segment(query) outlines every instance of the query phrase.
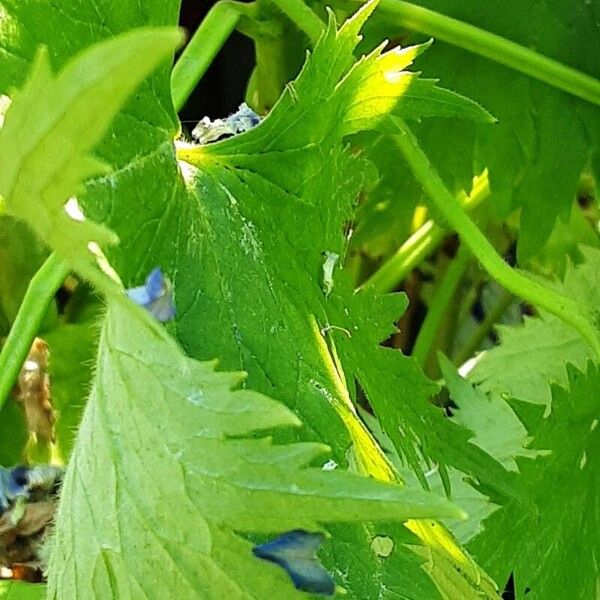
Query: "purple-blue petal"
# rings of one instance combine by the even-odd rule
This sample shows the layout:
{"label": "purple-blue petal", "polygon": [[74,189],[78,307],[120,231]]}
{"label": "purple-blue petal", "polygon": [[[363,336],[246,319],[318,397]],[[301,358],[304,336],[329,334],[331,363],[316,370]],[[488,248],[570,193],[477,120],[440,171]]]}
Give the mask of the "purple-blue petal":
{"label": "purple-blue petal", "polygon": [[151,271],[147,277],[144,285],[126,290],[127,296],[137,304],[145,308],[151,313],[160,321],[164,322],[173,319],[175,315],[175,309],[173,301],[171,286],[169,282],[164,276],[160,267],[156,267]]}
{"label": "purple-blue petal", "polygon": [[166,288],[166,282],[160,267],[155,267],[148,275],[145,282],[145,286],[147,290],[150,301],[154,300],[159,297]]}
{"label": "purple-blue petal", "polygon": [[324,536],[319,533],[313,533],[302,530],[295,530],[284,533],[275,539],[253,547],[253,554],[262,559],[274,562],[286,570],[296,588],[307,592],[325,595],[333,595],[335,591],[335,583],[332,576],[322,565],[316,555],[318,549],[324,540]]}
{"label": "purple-blue petal", "polygon": [[49,465],[39,465],[31,467],[18,465],[12,468],[8,468],[0,467],[0,515],[11,507],[17,498],[22,498],[29,499],[31,490],[40,489],[51,489],[57,482],[62,474],[62,469]]}
{"label": "purple-blue petal", "polygon": [[[0,466],[0,515],[4,512],[9,509],[14,499],[20,496],[28,497],[28,493],[25,486],[26,480],[21,481],[20,477],[15,477],[15,469],[8,469]],[[16,467],[19,469],[23,469],[26,467]]]}
{"label": "purple-blue petal", "polygon": [[150,303],[151,299],[149,295],[148,291],[145,285],[137,287],[131,288],[126,290],[127,295],[132,301],[141,306],[146,307]]}
{"label": "purple-blue petal", "polygon": [[164,294],[146,305],[147,310],[153,314],[159,321],[164,322],[172,320],[175,315],[175,308],[170,294],[165,292]]}

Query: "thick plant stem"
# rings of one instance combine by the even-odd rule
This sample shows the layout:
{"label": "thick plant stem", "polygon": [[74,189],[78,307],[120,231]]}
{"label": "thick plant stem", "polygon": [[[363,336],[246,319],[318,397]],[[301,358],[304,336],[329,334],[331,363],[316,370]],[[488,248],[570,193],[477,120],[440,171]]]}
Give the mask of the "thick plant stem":
{"label": "thick plant stem", "polygon": [[579,331],[600,359],[600,335],[593,323],[592,316],[588,310],[577,302],[529,278],[523,273],[513,269],[499,256],[493,246],[460,206],[439,176],[420,147],[415,136],[405,123],[397,120],[400,132],[396,137],[397,144],[403,155],[423,189],[435,207],[444,217],[450,227],[458,233],[462,241],[471,251],[489,275],[509,292],[554,315]]}
{"label": "thick plant stem", "polygon": [[271,0],[272,4],[276,5],[280,11],[284,13],[296,26],[307,35],[311,42],[311,45],[315,45],[326,24],[305,4],[303,0]]}
{"label": "thick plant stem", "polygon": [[[590,76],[500,36],[466,23],[417,5],[400,0],[381,0],[376,13],[389,24],[394,24],[401,28],[412,30],[428,35],[497,62],[597,105],[600,105],[600,81]],[[363,4],[363,0],[355,0],[357,5]]]}
{"label": "thick plant stem", "polygon": [[241,11],[237,3],[224,0],[214,5],[208,12],[173,68],[171,79],[171,89],[174,106],[177,111],[181,109],[189,96],[235,28],[241,15]]}
{"label": "thick plant stem", "polygon": [[[362,287],[370,286],[379,293],[385,293],[392,290],[407,277],[409,273],[437,248],[448,233],[448,231],[430,219],[422,226],[374,273],[366,280]],[[469,196],[462,205],[466,210],[471,211],[481,204],[489,195],[489,186],[487,176],[482,176],[477,179]]]}
{"label": "thick plant stem", "polygon": [[411,355],[421,367],[425,367],[437,337],[438,332],[452,300],[455,296],[459,285],[463,278],[471,260],[471,256],[466,246],[462,243],[457,254],[448,267],[436,289],[435,295],[418,335]]}
{"label": "thick plant stem", "polygon": [[69,269],[57,255],[51,254],[32,279],[0,355],[0,409],[3,407],[16,381],[46,312],[56,293],[69,273]]}

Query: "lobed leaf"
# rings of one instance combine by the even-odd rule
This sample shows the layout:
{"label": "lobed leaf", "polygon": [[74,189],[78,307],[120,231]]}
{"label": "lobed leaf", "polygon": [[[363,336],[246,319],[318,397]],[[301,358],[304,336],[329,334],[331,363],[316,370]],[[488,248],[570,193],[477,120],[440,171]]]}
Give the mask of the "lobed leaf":
{"label": "lobed leaf", "polygon": [[[114,169],[86,181],[85,213],[116,232],[123,244],[107,252],[126,286],[139,285],[149,270],[159,264],[173,281],[178,316],[174,329],[187,352],[199,360],[220,356],[225,370],[247,370],[249,386],[281,399],[303,419],[304,427],[295,434],[277,433],[277,440],[328,441],[337,465],[353,464],[377,477],[392,479],[395,474],[352,409],[353,382],[346,384],[328,328],[340,325],[333,319],[342,311],[351,331],[361,317],[353,312],[349,290],[335,308],[323,292],[321,251],[344,255],[343,225],[352,215],[355,199],[369,171],[368,163],[350,154],[341,142],[344,130],[339,116],[348,110],[356,89],[337,90],[354,63],[353,51],[360,27],[372,4],[337,32],[333,20],[298,80],[290,85],[276,108],[258,127],[234,139],[180,154],[187,162],[175,163],[172,141],[174,120],[165,91],[165,70],[153,77],[117,118],[95,152]],[[139,477],[163,471],[162,459],[182,478],[178,463],[161,443],[147,446],[141,437],[135,440],[154,462],[131,450],[128,424],[137,423],[126,410],[118,422],[109,420],[116,434],[104,440],[104,404],[99,387],[81,428],[80,444],[101,443],[101,455],[116,465],[107,475],[91,455],[77,454],[65,486],[67,501],[88,525],[99,527],[108,537],[73,539],[95,560],[75,572],[71,555],[68,570],[59,572],[60,554],[53,557],[53,590],[71,590],[77,581],[100,595],[136,596],[149,581],[135,579],[135,569],[146,568],[133,552],[149,543],[155,574],[168,563],[181,568],[184,594],[210,579],[198,579],[217,564],[227,564],[232,581],[247,581],[249,564],[243,556],[250,546],[220,526],[211,530],[213,554],[199,566],[195,558],[206,551],[205,538],[191,539],[188,528],[171,543],[164,528],[156,533],[147,527],[147,506],[120,529],[114,494],[130,495],[129,487],[115,487],[120,461],[109,454],[121,438],[129,460],[124,481],[140,482],[138,494],[150,497],[150,507],[170,506],[171,495]],[[423,543],[403,528],[389,525],[331,527],[332,536],[323,559],[354,597],[377,598],[383,593],[402,594],[406,588],[421,600],[445,594],[459,579],[466,594],[496,597],[492,585],[438,525],[421,521],[412,524],[429,546],[423,551],[414,547]],[[408,359],[398,355],[393,367],[413,373],[414,397],[424,403],[433,387]],[[179,518],[206,532],[196,508],[188,503],[169,516],[163,527],[177,531]],[[375,348],[403,307],[393,300],[385,321],[363,338]],[[391,535],[395,548],[389,558],[379,557],[370,546],[375,534]],[[117,32],[132,25],[103,4],[100,14]],[[172,4],[159,10],[149,1],[143,4],[155,24],[170,13]],[[126,395],[114,374],[111,379],[122,395],[133,398],[147,379],[145,371]],[[364,127],[384,118],[390,104],[385,103],[362,122]],[[74,19],[65,19],[66,35],[79,40],[80,26]],[[67,511],[62,509],[57,536],[72,531]],[[276,458],[266,445],[256,442],[256,460]],[[54,40],[61,61],[74,52],[74,46]],[[218,511],[207,489],[193,488],[211,510]],[[235,516],[248,527],[257,520],[239,506]],[[19,4],[9,3],[18,20],[26,21]],[[119,534],[128,553],[126,562],[118,547]],[[44,15],[44,6],[25,4],[38,15]],[[165,582],[154,579],[149,582],[168,593]],[[217,460],[218,452],[192,458]],[[333,498],[323,498],[321,508],[332,507]],[[411,582],[397,579],[398,572],[410,574]],[[94,510],[90,511],[88,500],[101,500]],[[84,474],[89,485],[79,485],[79,473]],[[281,572],[272,571],[279,582],[286,581]],[[355,478],[339,473],[349,486]],[[333,273],[334,290],[343,286]],[[375,55],[364,63],[373,66],[378,61]],[[152,429],[141,412],[136,417]],[[186,494],[178,478],[177,493]],[[265,590],[271,592],[270,579],[265,579]],[[106,478],[109,484],[106,489],[98,484]],[[323,517],[308,513],[313,522]],[[102,346],[101,362],[109,348]],[[134,536],[143,529],[142,542]],[[427,564],[429,575],[418,566]],[[303,483],[316,485],[310,477]]]}
{"label": "lobed leaf", "polygon": [[511,405],[533,437],[530,447],[543,454],[535,458],[517,458],[521,481],[527,495],[525,501],[508,503],[484,521],[484,529],[468,546],[501,586],[513,573],[516,597],[528,595],[542,600],[560,597],[589,598],[596,593],[599,574],[596,537],[599,526],[598,466],[597,461],[600,439],[597,428],[600,411],[597,394],[600,383],[599,366],[590,362],[585,373],[571,366],[567,370],[568,388],[553,386],[550,412],[546,416],[539,404],[512,400]]}
{"label": "lobed leaf", "polygon": [[[567,382],[566,363],[570,363],[581,369],[585,368],[588,359],[593,359],[593,353],[580,337],[561,321],[543,312],[538,318],[526,318],[522,326],[502,326],[498,328],[501,342],[498,346],[482,353],[470,375],[470,379],[483,391],[494,396],[513,396],[532,402],[548,404],[550,400],[550,382],[565,386]],[[569,297],[576,299],[591,310],[596,310],[596,297],[599,283],[598,278],[600,271],[600,250],[589,248],[583,248],[584,261],[576,266],[570,265],[562,282],[549,282]]]}
{"label": "lobed leaf", "polygon": [[[596,108],[590,104],[495,62],[442,42],[437,43],[419,62],[425,71],[442,75],[444,85],[481,103],[498,119],[497,125],[490,127],[468,122],[432,119],[415,128],[421,144],[450,189],[456,192],[469,190],[473,176],[488,168],[496,214],[503,219],[516,209],[521,209],[518,255],[522,264],[541,251],[558,218],[566,221],[583,171],[598,173],[597,147],[600,136]],[[598,22],[596,8],[591,4],[574,0],[563,2],[549,0],[541,4],[534,20],[529,19],[526,3],[507,4],[499,0],[488,4],[485,12],[476,1],[458,2],[454,0],[419,0],[416,4],[466,22],[525,46],[592,76],[598,77]],[[372,19],[377,25],[376,43],[384,36],[399,36],[403,24],[382,11]],[[400,186],[405,177],[412,178],[408,170],[400,179]],[[396,194],[403,196],[405,190],[401,186]],[[410,36],[411,40],[419,41],[423,36]],[[405,193],[413,193],[408,186]]]}
{"label": "lobed leaf", "polygon": [[[252,557],[249,543],[234,532],[279,532],[291,529],[317,530],[321,523],[334,521],[403,520],[413,517],[457,516],[461,513],[448,502],[431,494],[383,483],[341,471],[326,472],[319,468],[304,468],[327,448],[317,444],[272,445],[270,439],[248,435],[276,427],[300,424],[296,416],[282,405],[249,389],[232,390],[240,383],[240,374],[214,371],[214,363],[199,363],[184,356],[173,340],[160,329],[143,326],[124,306],[110,305],[101,338],[95,381],[63,487],[50,566],[49,598],[82,597],[90,598],[125,597],[165,598],[175,588],[180,598],[266,598],[300,597],[276,570]],[[103,473],[102,485],[98,485],[98,473]]]}

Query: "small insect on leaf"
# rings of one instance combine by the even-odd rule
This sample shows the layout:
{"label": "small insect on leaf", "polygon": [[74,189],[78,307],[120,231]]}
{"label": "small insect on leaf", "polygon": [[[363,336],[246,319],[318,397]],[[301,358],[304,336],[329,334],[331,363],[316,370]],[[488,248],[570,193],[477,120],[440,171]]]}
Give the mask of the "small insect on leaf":
{"label": "small insect on leaf", "polygon": [[274,562],[286,570],[296,588],[307,592],[325,595],[333,595],[336,587],[332,576],[322,565],[316,555],[318,549],[324,540],[324,536],[319,533],[313,533],[302,530],[294,530],[285,533],[271,541],[255,546],[253,550],[254,555],[262,559]]}
{"label": "small insect on leaf", "polygon": [[161,322],[165,322],[174,318],[175,312],[171,282],[164,276],[160,267],[155,267],[149,274],[145,282],[142,286],[127,289],[127,296],[137,304],[145,308]]}

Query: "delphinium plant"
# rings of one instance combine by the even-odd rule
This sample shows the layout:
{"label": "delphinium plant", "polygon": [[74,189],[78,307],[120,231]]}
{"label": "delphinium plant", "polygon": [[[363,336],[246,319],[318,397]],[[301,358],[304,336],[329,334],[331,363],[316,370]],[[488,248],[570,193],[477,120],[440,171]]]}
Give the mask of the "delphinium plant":
{"label": "delphinium plant", "polygon": [[[600,261],[596,191],[600,105],[598,11],[594,3],[545,1],[532,19],[528,3],[486,2],[371,0],[216,2],[189,40],[179,28],[177,0],[90,1],[0,0],[0,334],[5,337],[0,360],[0,599],[301,598],[336,595],[359,599],[596,598],[598,583],[599,332],[597,306]],[[256,61],[238,112],[198,117],[195,127],[181,126],[177,114],[234,29],[253,40]]]}

